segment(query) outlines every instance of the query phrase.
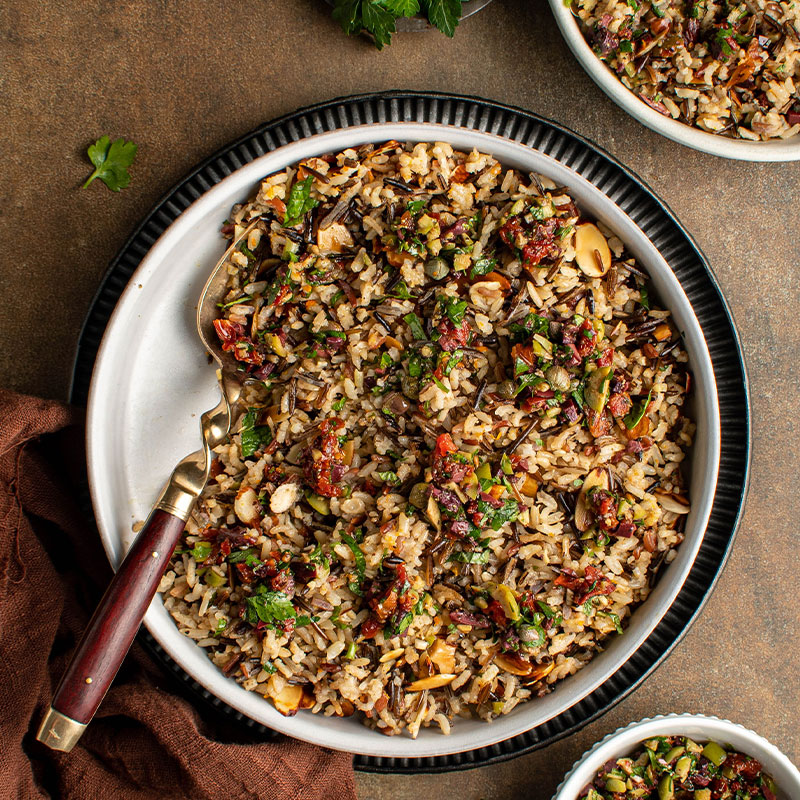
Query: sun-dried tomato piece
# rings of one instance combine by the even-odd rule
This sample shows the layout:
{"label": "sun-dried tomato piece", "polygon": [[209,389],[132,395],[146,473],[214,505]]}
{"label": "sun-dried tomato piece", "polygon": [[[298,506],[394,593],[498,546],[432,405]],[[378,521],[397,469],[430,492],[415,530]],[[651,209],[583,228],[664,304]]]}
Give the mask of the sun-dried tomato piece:
{"label": "sun-dried tomato piece", "polygon": [[341,421],[336,418],[324,420],[320,426],[318,435],[307,449],[304,456],[304,471],[307,483],[317,494],[327,497],[337,497],[343,494],[343,487],[337,484],[345,472],[344,455],[339,443],[339,438],[334,431],[341,425]]}
{"label": "sun-dried tomato piece", "polygon": [[463,320],[459,326],[455,326],[449,319],[444,319],[438,326],[441,336],[438,341],[439,346],[444,350],[448,352],[452,352],[460,347],[466,346],[469,340],[470,332],[470,328],[467,321]]}

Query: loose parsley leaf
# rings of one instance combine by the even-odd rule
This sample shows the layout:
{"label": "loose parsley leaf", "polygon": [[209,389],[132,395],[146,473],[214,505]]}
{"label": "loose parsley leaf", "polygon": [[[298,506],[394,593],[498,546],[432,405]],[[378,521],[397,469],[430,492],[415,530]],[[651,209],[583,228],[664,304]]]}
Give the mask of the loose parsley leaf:
{"label": "loose parsley leaf", "polygon": [[88,147],[87,154],[95,169],[84,184],[83,188],[88,187],[97,177],[111,190],[117,192],[129,185],[130,177],[128,170],[134,160],[137,150],[137,145],[132,142],[125,142],[123,138],[116,139],[112,144],[108,136],[103,136],[93,144]]}
{"label": "loose parsley leaf", "polygon": [[247,413],[243,418],[240,431],[241,435],[241,452],[244,459],[252,456],[260,449],[271,442],[272,438],[272,430],[266,425],[258,426],[255,424],[257,417],[258,409],[249,409]]}
{"label": "loose parsley leaf", "polygon": [[290,599],[284,592],[276,591],[261,591],[257,594],[246,598],[246,619],[251,624],[256,624],[258,620],[271,624],[289,619],[295,619],[297,615]]}
{"label": "loose parsley leaf", "polygon": [[441,295],[439,299],[444,311],[454,326],[458,326],[462,323],[467,307],[467,302],[464,300],[459,300],[454,297],[447,295]]}
{"label": "loose parsley leaf", "polygon": [[404,280],[400,280],[388,295],[399,299],[408,300],[412,298],[412,297]]}
{"label": "loose parsley leaf", "polygon": [[343,396],[332,404],[332,409],[335,411],[341,411],[345,404],[347,398]]}
{"label": "loose parsley leaf", "polygon": [[420,319],[413,311],[404,316],[404,321],[409,325],[413,337],[418,340],[422,340],[426,339],[426,335]]}
{"label": "loose parsley leaf", "polygon": [[488,551],[456,551],[451,554],[448,560],[453,561],[470,564],[484,564],[488,562],[489,555]]}
{"label": "loose parsley leaf", "polygon": [[423,2],[429,21],[444,34],[452,39],[462,11],[462,0],[425,0]]}
{"label": "loose parsley leaf", "polygon": [[634,404],[629,413],[623,417],[623,422],[629,430],[633,430],[644,417],[652,396],[652,388],[644,400]]}
{"label": "loose parsley leaf", "polygon": [[197,542],[191,552],[192,557],[193,557],[197,563],[205,561],[210,555],[212,550],[212,546],[210,542],[200,541],[202,542]]}
{"label": "loose parsley leaf", "polygon": [[[427,201],[423,200],[414,200],[408,202],[406,208],[411,214],[417,214],[421,212],[427,205]],[[391,7],[388,4],[387,2],[387,7]],[[412,0],[415,2],[417,0]]]}
{"label": "loose parsley leaf", "polygon": [[318,205],[318,201],[310,196],[311,187],[313,178],[310,176],[303,180],[295,182],[291,190],[286,206],[286,213],[283,225],[289,227],[297,225],[302,219],[306,213]]}
{"label": "loose parsley leaf", "polygon": [[481,256],[471,266],[469,275],[470,279],[474,279],[475,277],[485,275],[494,270],[497,264],[496,260],[494,258],[487,256]]}
{"label": "loose parsley leaf", "polygon": [[619,616],[615,613],[601,610],[597,613],[606,616],[612,621],[618,634],[623,634],[623,630]]}
{"label": "loose parsley leaf", "polygon": [[365,578],[366,563],[365,556],[353,536],[342,532],[341,540],[346,543],[353,553],[357,573],[361,582]]}

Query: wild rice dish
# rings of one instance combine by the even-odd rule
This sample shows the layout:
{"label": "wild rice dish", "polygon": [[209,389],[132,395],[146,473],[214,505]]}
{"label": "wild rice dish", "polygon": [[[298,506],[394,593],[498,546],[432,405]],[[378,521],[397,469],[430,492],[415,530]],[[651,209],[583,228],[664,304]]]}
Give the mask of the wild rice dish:
{"label": "wild rice dish", "polygon": [[641,100],[664,115],[715,134],[753,140],[790,137],[800,132],[800,6],[793,0],[746,0],[742,2],[720,2],[705,0],[574,0],[572,7],[583,32],[596,53]]}
{"label": "wild rice dish", "polygon": [[633,755],[607,762],[587,787],[578,796],[582,800],[777,800],[777,786],[758,760],[745,754],[727,749],[712,740],[702,745],[685,736],[659,736],[644,742]]}
{"label": "wild rice dish", "polygon": [[215,324],[224,347],[239,363],[249,393],[234,435],[216,450],[213,475],[159,589],[180,630],[199,643],[222,672],[273,701],[284,715],[304,708],[328,715],[362,714],[368,724],[389,735],[433,725],[448,733],[454,716],[475,713],[486,721],[544,693],[589,662],[607,637],[621,635],[633,609],[646,598],[660,567],[674,558],[689,507],[680,468],[695,428],[681,410],[689,387],[687,357],[669,315],[649,302],[645,275],[615,237],[584,218],[562,186],[503,167],[488,154],[454,152],[450,144],[388,144],[308,160],[264,179],[254,200],[234,208],[223,234],[236,237],[260,219],[228,259],[229,289]]}

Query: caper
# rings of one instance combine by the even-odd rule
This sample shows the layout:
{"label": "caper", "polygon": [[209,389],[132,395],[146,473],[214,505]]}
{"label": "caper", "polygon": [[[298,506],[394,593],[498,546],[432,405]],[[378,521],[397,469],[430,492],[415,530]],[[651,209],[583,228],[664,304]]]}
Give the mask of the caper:
{"label": "caper", "polygon": [[625,782],[619,779],[615,778],[607,778],[605,785],[606,790],[612,793],[622,793],[626,791],[627,787]]}
{"label": "caper", "polygon": [[401,388],[404,394],[409,398],[413,400],[417,400],[419,396],[419,380],[404,373],[401,377]]}
{"label": "caper", "polygon": [[502,397],[506,399],[511,399],[514,397],[516,389],[514,382],[511,380],[503,380],[498,386],[497,392]]}
{"label": "caper", "polygon": [[570,387],[570,376],[568,372],[564,367],[556,365],[552,365],[545,370],[545,378],[552,389],[558,391],[567,391]]}
{"label": "caper", "polygon": [[429,484],[421,482],[413,486],[409,495],[409,502],[415,507],[419,509],[423,509],[427,507],[429,491]]}
{"label": "caper", "polygon": [[720,745],[712,741],[706,743],[701,754],[704,756],[716,766],[720,766],[727,758],[727,753]]}
{"label": "caper", "polygon": [[435,257],[428,260],[424,266],[424,270],[427,276],[434,280],[439,280],[444,278],[450,273],[450,266],[444,258],[440,257]]}
{"label": "caper", "polygon": [[674,785],[672,775],[664,775],[659,782],[658,787],[658,792],[659,800],[673,800],[674,796]]}

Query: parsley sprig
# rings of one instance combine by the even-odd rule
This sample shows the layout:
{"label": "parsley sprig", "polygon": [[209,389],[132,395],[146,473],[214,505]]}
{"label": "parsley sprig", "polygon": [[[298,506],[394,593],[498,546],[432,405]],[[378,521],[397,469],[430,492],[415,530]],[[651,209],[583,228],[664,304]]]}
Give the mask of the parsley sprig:
{"label": "parsley sprig", "polygon": [[462,11],[462,0],[335,0],[333,16],[347,34],[357,34],[364,31],[372,35],[376,48],[380,50],[391,42],[391,35],[396,32],[395,24],[398,19],[422,14],[426,16],[431,24],[452,39]]}
{"label": "parsley sprig", "polygon": [[137,150],[137,145],[122,138],[117,139],[112,143],[106,134],[88,147],[87,154],[95,169],[84,184],[83,188],[88,187],[97,177],[111,190],[117,192],[129,185],[130,177],[128,170],[134,160]]}

